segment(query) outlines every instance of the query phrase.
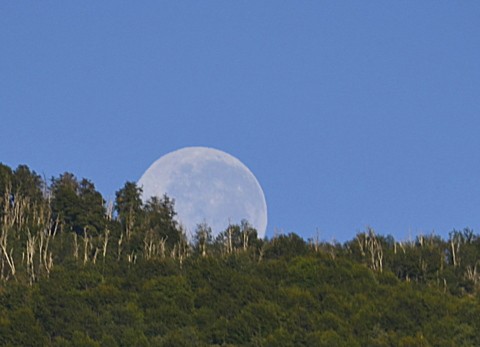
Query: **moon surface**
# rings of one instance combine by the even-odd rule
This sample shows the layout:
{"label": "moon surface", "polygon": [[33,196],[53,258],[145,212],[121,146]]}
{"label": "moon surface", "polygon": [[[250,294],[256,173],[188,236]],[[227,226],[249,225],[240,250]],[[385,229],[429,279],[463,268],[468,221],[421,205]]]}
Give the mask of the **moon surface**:
{"label": "moon surface", "polygon": [[240,224],[241,220],[245,219],[257,230],[259,238],[263,238],[266,232],[267,220],[267,206],[263,191],[259,183],[251,171],[238,159],[220,150],[204,147],[187,147],[164,155],[149,167],[137,183],[143,190],[142,200],[146,201],[153,196],[161,197],[165,194],[174,199],[178,222],[185,226],[189,238],[194,233],[198,224],[205,222],[210,226],[214,237],[224,230],[231,224]]}

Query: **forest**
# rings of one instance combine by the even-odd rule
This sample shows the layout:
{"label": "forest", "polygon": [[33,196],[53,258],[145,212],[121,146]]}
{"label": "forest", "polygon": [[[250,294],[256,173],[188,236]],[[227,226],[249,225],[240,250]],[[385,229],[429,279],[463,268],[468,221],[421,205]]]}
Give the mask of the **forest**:
{"label": "forest", "polygon": [[89,179],[81,179],[67,172],[47,181],[25,164],[14,169],[0,163],[0,345],[7,346],[342,346],[480,346],[480,276],[479,272],[480,236],[468,227],[450,231],[447,240],[435,234],[416,236],[415,240],[401,241],[368,228],[345,243],[325,242],[318,237],[306,240],[294,233],[276,235],[271,238],[259,239],[255,230],[247,221],[230,226],[215,238],[208,224],[200,224],[192,237],[187,237],[175,218],[175,202],[167,196],[142,202],[140,186],[129,181],[115,193],[115,201],[107,202]]}

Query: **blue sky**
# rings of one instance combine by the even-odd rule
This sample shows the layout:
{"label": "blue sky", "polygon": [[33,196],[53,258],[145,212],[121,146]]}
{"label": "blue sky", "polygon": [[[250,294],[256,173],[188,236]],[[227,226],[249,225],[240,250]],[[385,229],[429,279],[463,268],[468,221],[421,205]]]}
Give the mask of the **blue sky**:
{"label": "blue sky", "polygon": [[215,147],[236,156],[252,170],[265,190],[269,213],[268,236],[274,231],[295,232],[306,238],[314,236],[318,228],[321,239],[346,241],[369,225],[382,234],[392,234],[401,240],[422,232],[446,236],[450,230],[467,226],[480,230],[480,2],[465,1],[329,1],[138,1],[16,1],[0,2],[0,161],[13,167],[23,163],[49,178],[66,171],[91,179],[106,198],[111,197],[128,180],[138,180],[151,163],[168,152],[187,146]]}

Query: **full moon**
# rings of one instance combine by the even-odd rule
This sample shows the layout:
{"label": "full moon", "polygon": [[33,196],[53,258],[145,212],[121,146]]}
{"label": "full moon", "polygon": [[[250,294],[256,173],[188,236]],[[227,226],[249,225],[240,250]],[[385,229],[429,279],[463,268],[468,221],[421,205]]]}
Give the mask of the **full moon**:
{"label": "full moon", "polygon": [[164,155],[149,167],[137,183],[143,190],[142,200],[146,201],[153,196],[161,197],[165,194],[174,199],[178,222],[186,228],[187,235],[191,236],[198,224],[205,222],[210,226],[214,237],[224,230],[231,224],[239,224],[244,218],[257,230],[259,238],[264,238],[267,224],[267,209],[265,197],[262,188],[253,173],[239,160],[231,155],[219,150],[205,147],[187,147]]}

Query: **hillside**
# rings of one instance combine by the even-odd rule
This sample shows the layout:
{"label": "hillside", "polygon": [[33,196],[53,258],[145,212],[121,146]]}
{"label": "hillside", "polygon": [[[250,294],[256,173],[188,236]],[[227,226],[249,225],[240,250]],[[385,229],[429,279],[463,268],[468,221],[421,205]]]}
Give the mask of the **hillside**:
{"label": "hillside", "polygon": [[434,235],[419,236],[412,242],[399,242],[391,236],[382,236],[369,229],[343,244],[306,240],[293,233],[262,240],[247,222],[231,226],[214,238],[208,225],[200,225],[190,241],[175,220],[174,202],[166,196],[142,204],[139,187],[130,181],[118,190],[113,204],[106,203],[91,181],[66,173],[47,183],[25,165],[14,170],[0,163],[0,317],[0,345],[9,346],[479,346],[480,312],[480,276],[477,271],[480,251],[480,237],[469,229],[453,230],[447,240]]}

